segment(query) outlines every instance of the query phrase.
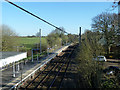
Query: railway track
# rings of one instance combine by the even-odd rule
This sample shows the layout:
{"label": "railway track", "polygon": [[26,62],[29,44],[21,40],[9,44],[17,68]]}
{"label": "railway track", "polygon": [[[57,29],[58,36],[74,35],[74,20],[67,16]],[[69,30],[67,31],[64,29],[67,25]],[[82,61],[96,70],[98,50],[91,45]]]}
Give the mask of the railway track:
{"label": "railway track", "polygon": [[70,57],[71,57],[73,52],[75,49],[77,45],[72,45],[74,46],[70,46],[66,49],[68,50],[63,51],[60,55],[61,56],[58,56],[53,59],[46,65],[42,71],[37,72],[33,79],[29,80],[26,81],[22,83],[22,85],[17,89],[36,89],[34,90],[38,89],[47,88],[48,90],[52,88],[56,88],[60,89],[62,87],[62,83],[64,78],[66,74],[67,69],[69,66],[70,61],[71,61]]}

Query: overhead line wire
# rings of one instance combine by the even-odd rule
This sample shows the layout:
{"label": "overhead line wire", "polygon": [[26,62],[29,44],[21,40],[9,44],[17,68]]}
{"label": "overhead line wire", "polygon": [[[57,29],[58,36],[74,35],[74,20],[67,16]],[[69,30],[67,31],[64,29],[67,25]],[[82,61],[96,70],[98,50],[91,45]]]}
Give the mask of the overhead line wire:
{"label": "overhead line wire", "polygon": [[31,15],[35,17],[40,20],[41,20],[46,23],[52,26],[61,31],[65,33],[67,33],[67,32],[63,30],[52,24],[45,20],[34,14],[19,6],[8,0],[4,0],[18,8]]}

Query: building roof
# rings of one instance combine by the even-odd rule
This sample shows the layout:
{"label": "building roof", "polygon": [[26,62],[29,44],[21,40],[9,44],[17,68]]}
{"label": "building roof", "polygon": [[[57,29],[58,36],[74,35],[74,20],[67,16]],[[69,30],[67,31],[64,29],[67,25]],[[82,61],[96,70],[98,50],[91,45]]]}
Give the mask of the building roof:
{"label": "building roof", "polygon": [[8,57],[17,55],[22,53],[24,52],[0,52],[0,56],[3,56],[1,57],[0,58],[0,59],[4,59]]}

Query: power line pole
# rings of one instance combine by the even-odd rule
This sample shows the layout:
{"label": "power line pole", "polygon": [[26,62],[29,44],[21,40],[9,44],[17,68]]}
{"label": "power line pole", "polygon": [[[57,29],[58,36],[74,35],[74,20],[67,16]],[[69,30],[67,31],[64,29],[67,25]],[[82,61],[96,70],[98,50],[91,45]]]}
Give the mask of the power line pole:
{"label": "power line pole", "polygon": [[[118,40],[120,40],[120,9],[119,11],[120,7],[120,0],[118,3],[118,33],[119,37],[118,35]],[[120,41],[117,42],[120,43]]]}
{"label": "power line pole", "polygon": [[13,62],[13,77],[17,76],[15,74],[15,62]]}
{"label": "power line pole", "polygon": [[47,44],[47,54],[49,57],[49,46]]}
{"label": "power line pole", "polygon": [[40,55],[41,53],[41,29],[39,29],[40,37]]}
{"label": "power line pole", "polygon": [[39,58],[38,55],[39,50],[38,47],[38,42],[37,45],[37,50],[36,48],[37,54],[37,62]]}
{"label": "power line pole", "polygon": [[17,69],[18,73],[20,69],[19,64],[18,62]]}
{"label": "power line pole", "polygon": [[79,47],[81,44],[81,26],[79,29]]}
{"label": "power line pole", "polygon": [[62,46],[62,36],[61,38],[61,48]]}
{"label": "power line pole", "polygon": [[33,48],[32,50],[32,63],[33,61]]}

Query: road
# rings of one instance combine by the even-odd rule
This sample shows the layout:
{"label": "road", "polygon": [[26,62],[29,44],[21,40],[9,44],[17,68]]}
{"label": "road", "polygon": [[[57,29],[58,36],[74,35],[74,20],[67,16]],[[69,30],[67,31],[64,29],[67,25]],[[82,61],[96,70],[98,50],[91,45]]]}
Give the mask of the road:
{"label": "road", "polygon": [[104,62],[104,68],[106,68],[110,66],[116,66],[120,68],[120,60],[118,59],[107,59],[107,62]]}

